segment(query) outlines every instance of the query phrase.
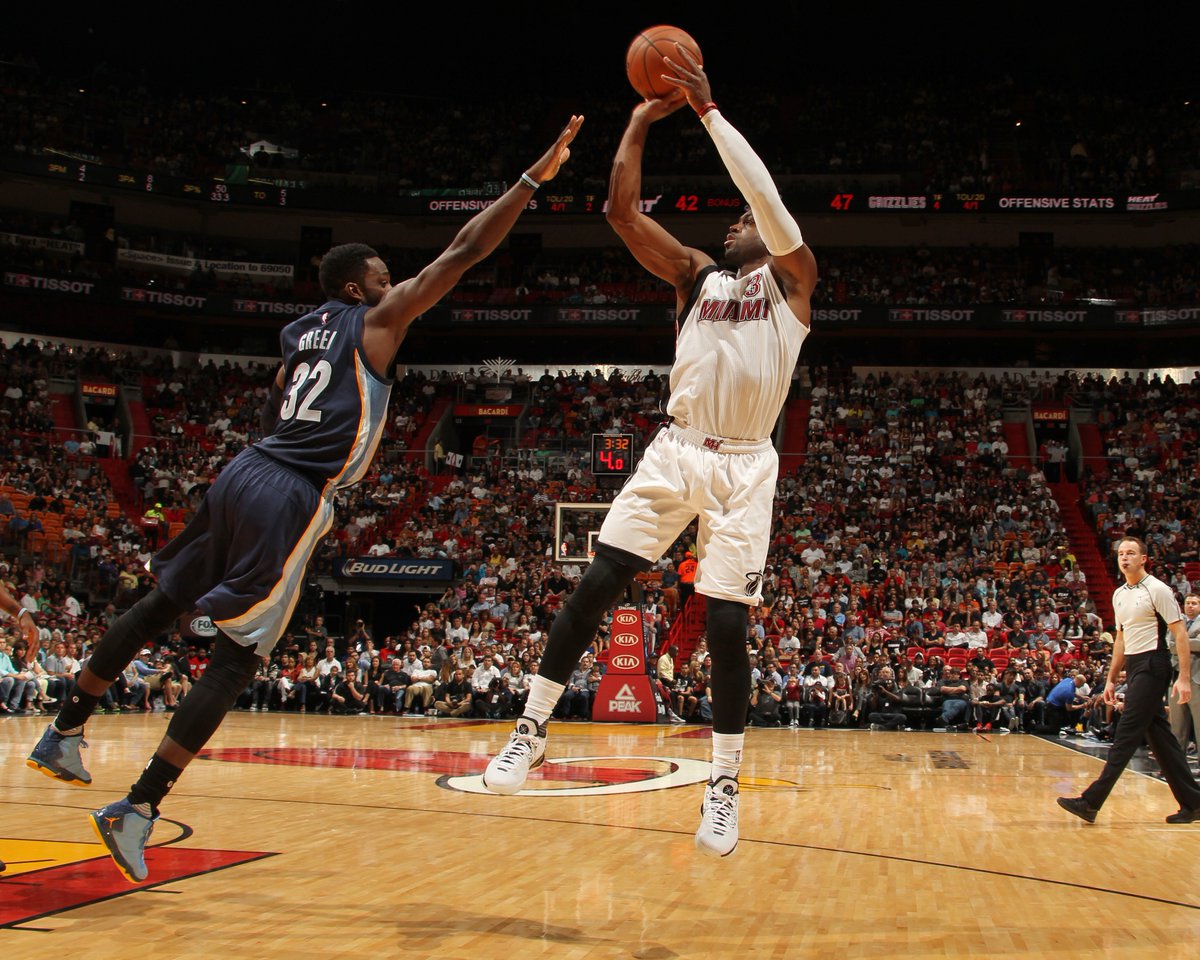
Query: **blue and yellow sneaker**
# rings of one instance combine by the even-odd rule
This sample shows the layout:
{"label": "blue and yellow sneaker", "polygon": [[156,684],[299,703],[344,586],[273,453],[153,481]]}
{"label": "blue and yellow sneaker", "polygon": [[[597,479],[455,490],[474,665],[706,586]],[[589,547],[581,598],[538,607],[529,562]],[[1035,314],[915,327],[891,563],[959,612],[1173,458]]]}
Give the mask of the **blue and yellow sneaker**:
{"label": "blue and yellow sneaker", "polygon": [[27,766],[55,779],[78,786],[89,786],[93,780],[81,761],[80,749],[87,746],[81,733],[73,736],[63,736],[52,725],[47,728],[27,759]]}
{"label": "blue and yellow sneaker", "polygon": [[146,879],[148,873],[145,861],[145,848],[157,817],[145,817],[126,798],[110,804],[90,814],[90,819],[97,834],[108,850],[113,860],[126,878],[136,884]]}

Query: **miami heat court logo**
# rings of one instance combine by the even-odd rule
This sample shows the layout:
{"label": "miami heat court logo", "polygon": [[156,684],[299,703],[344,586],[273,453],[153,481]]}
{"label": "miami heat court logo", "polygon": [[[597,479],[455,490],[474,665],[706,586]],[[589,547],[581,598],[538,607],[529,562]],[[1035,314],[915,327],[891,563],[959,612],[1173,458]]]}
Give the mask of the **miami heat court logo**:
{"label": "miami heat court logo", "polygon": [[0,930],[76,908],[273,856],[265,852],[200,849],[177,846],[192,835],[192,829],[185,824],[163,818],[157,824],[154,840],[166,835],[166,841],[154,843],[145,853],[150,878],[138,884],[131,884],[121,875],[100,842],[62,842],[6,836],[0,837],[0,858],[7,866],[0,878]]}
{"label": "miami heat court logo", "polygon": [[[547,759],[541,768],[532,772],[520,796],[591,796],[647,792],[701,783],[708,779],[710,762],[683,758],[631,756],[590,756]],[[437,786],[454,791],[491,795],[482,784],[482,773],[492,755],[483,753],[386,749],[298,748],[232,748],[207,750],[199,756],[203,759],[232,762],[417,772],[437,775]]]}
{"label": "miami heat court logo", "polygon": [[[708,780],[710,765],[708,761],[676,758],[630,756],[626,757],[576,757],[553,759],[547,758],[541,768],[531,772],[525,788],[519,792],[518,796],[555,796],[559,797],[592,796],[647,792],[700,783]],[[492,795],[484,786],[480,773],[460,776],[441,776],[437,782],[439,787],[463,792]]]}
{"label": "miami heat court logo", "polygon": [[[530,773],[525,788],[516,795],[524,797],[569,797],[640,793],[694,785],[709,780],[710,761],[675,757],[628,756],[548,757],[543,765]],[[482,773],[492,755],[487,753],[390,749],[318,748],[260,748],[209,749],[198,756],[201,760],[420,773],[436,776],[436,785],[446,790],[493,796],[482,784]],[[740,777],[741,789],[804,791],[810,789],[788,779]],[[712,731],[703,727],[675,734],[686,739],[707,739]],[[465,721],[462,725],[485,725],[489,721]]]}

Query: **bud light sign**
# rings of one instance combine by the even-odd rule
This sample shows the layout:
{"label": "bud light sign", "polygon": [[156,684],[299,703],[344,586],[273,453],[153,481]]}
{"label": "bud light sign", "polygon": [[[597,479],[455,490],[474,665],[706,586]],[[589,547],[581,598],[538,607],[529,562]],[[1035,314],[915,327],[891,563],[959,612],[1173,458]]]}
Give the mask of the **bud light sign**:
{"label": "bud light sign", "polygon": [[336,562],[334,572],[339,579],[348,580],[352,579],[400,582],[449,582],[454,577],[454,562],[446,559],[427,559],[384,557],[351,557]]}

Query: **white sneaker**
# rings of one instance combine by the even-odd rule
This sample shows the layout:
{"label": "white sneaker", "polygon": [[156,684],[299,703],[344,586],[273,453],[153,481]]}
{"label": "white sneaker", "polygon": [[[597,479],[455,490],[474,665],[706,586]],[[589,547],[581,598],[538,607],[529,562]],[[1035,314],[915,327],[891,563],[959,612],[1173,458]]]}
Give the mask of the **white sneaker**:
{"label": "white sneaker", "polygon": [[739,786],[736,778],[723,776],[707,784],[702,807],[702,820],[695,836],[695,846],[703,853],[724,857],[734,852],[738,842],[738,808]]}
{"label": "white sneaker", "polygon": [[483,775],[484,786],[491,792],[503,795],[511,795],[520,791],[530,770],[540,767],[543,763],[547,736],[546,723],[538,724],[532,718],[522,717],[516,721],[515,728],[507,744],[489,763]]}

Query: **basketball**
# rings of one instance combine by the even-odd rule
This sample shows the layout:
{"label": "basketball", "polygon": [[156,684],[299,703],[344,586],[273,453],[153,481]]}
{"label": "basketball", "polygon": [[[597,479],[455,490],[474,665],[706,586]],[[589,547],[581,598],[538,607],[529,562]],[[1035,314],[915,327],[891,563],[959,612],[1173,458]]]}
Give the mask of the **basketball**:
{"label": "basketball", "polygon": [[702,54],[696,42],[688,33],[677,27],[659,24],[640,32],[631,42],[626,55],[626,69],[629,80],[636,91],[645,99],[654,99],[668,96],[679,89],[663,80],[661,75],[673,73],[663,62],[664,57],[674,58],[678,63],[679,57],[674,45],[678,43],[684,47],[698,63],[703,64]]}

